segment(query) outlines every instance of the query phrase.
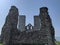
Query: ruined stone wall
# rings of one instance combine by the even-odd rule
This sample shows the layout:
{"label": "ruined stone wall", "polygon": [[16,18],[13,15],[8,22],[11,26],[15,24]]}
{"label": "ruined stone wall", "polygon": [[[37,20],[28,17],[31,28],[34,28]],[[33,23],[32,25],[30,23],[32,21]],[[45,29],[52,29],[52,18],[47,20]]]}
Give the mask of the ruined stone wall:
{"label": "ruined stone wall", "polygon": [[[20,19],[19,18],[20,22],[19,23],[21,27],[20,29],[21,29],[21,31],[17,30],[17,24],[18,24],[18,15],[20,14],[18,13],[18,9],[14,6],[11,7],[11,9],[9,10],[9,12],[6,18],[6,20],[5,23],[2,29],[1,37],[2,36],[3,45],[17,45],[17,44],[20,45],[22,42],[23,44],[33,44],[34,43],[34,44],[41,44],[42,45],[43,44],[43,45],[55,45],[54,39],[55,40],[55,33],[54,33],[54,29],[52,25],[51,19],[48,13],[48,8],[47,7],[42,7],[42,8],[40,8],[40,13],[39,16],[36,18],[35,22],[38,28],[39,27],[38,25],[40,25],[40,30],[37,29],[36,31],[30,31],[31,24],[28,24],[28,27],[29,27],[29,31],[26,32],[26,31],[24,31],[22,29],[24,29],[25,26],[25,16],[20,17]],[[40,19],[40,24],[38,19]],[[39,18],[38,17],[39,17]],[[20,23],[21,23],[21,24]],[[22,31],[22,32],[21,31]]]}
{"label": "ruined stone wall", "polygon": [[19,13],[18,15],[18,10],[15,6],[11,6],[11,9],[9,11],[8,15],[7,15],[5,23],[2,29],[2,34],[1,32],[2,40],[4,45],[12,45],[12,38],[16,36],[15,35],[17,31],[16,32],[17,28],[18,17]]}
{"label": "ruined stone wall", "polygon": [[[47,44],[50,45],[55,45],[54,42],[54,36],[55,38],[54,33],[55,35],[54,30],[52,24],[51,19],[48,13],[48,8],[47,7],[44,7],[40,8],[40,14],[41,26],[40,32],[42,36],[42,38],[44,34],[46,36],[43,38],[48,38],[45,40],[47,40]],[[52,39],[52,37],[53,37],[53,38]],[[53,41],[52,42],[52,40],[53,40]]]}

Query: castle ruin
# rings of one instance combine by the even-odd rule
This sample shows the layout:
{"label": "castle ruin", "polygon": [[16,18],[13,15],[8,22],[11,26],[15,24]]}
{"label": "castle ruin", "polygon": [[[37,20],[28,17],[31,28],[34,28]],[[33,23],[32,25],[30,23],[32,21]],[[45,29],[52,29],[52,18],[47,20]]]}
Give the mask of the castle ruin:
{"label": "castle ruin", "polygon": [[[33,26],[29,23],[26,27],[25,22],[26,17],[23,15],[19,15],[18,8],[14,7],[16,6],[11,6],[11,9],[9,11],[8,15],[7,15],[5,23],[2,29],[2,33],[1,33],[3,45],[55,45],[55,33],[54,29],[52,25],[51,19],[48,13],[48,8],[46,7],[41,7],[40,10],[39,16],[34,16],[34,26]],[[18,27],[17,29],[17,25],[18,23]]]}

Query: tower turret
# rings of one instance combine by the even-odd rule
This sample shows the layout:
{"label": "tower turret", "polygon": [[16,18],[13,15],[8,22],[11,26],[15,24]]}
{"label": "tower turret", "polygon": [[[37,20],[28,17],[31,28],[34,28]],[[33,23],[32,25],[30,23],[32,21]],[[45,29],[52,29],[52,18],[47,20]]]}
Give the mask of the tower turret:
{"label": "tower turret", "polygon": [[43,35],[47,35],[44,37],[46,39],[46,43],[49,45],[54,45],[54,29],[52,25],[51,19],[48,13],[48,8],[46,7],[42,7],[41,9],[40,7],[40,12],[39,17],[40,15],[40,20],[41,24],[40,22],[41,27],[40,25],[40,31],[43,38]]}
{"label": "tower turret", "polygon": [[17,35],[15,35],[17,32],[17,28],[18,18],[18,14],[19,16],[18,10],[15,6],[11,6],[11,9],[9,11],[8,15],[7,15],[5,23],[2,29],[2,34],[1,32],[2,37],[3,45],[12,45],[12,41],[15,37]]}

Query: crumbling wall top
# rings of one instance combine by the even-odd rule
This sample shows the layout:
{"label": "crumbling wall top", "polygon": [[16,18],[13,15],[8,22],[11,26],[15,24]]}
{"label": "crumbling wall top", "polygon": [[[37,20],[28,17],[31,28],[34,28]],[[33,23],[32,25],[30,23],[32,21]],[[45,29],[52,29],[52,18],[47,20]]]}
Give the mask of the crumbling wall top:
{"label": "crumbling wall top", "polygon": [[41,7],[40,10],[40,12],[48,12],[48,8],[46,7]]}

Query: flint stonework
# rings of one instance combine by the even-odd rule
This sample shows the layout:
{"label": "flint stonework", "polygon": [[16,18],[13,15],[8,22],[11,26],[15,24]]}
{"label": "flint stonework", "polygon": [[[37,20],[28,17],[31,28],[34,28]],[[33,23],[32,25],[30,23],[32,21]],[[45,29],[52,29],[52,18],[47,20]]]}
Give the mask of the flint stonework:
{"label": "flint stonework", "polygon": [[[55,33],[52,23],[51,19],[48,13],[48,8],[46,7],[41,7],[40,10],[39,16],[34,16],[34,26],[33,26],[29,23],[27,26],[25,23],[26,19],[25,21],[25,16],[20,16],[19,15],[18,10],[15,6],[11,6],[11,9],[9,11],[8,15],[7,15],[5,23],[2,29],[2,33],[1,33],[3,45],[55,45]],[[19,20],[18,17],[18,15],[19,16]],[[18,23],[19,23],[19,24],[18,25]],[[18,28],[17,29],[17,27],[18,27]]]}

